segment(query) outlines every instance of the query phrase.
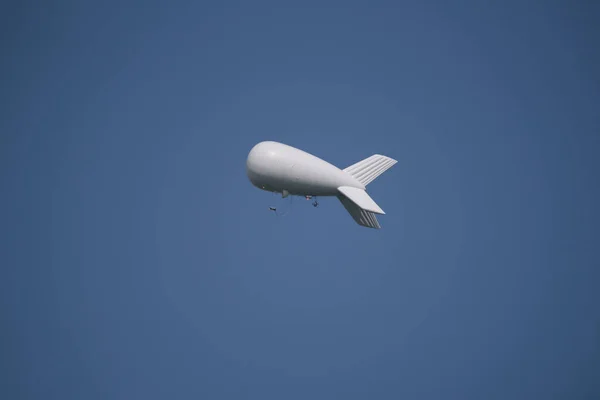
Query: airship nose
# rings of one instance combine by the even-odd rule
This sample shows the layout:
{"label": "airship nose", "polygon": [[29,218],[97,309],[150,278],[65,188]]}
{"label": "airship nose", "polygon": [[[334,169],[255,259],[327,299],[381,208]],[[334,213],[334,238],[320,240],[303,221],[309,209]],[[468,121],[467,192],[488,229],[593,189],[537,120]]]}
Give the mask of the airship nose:
{"label": "airship nose", "polygon": [[251,168],[256,165],[256,164],[260,158],[262,152],[261,149],[261,143],[259,143],[254,146],[250,151],[247,158],[247,168]]}
{"label": "airship nose", "polygon": [[247,174],[250,180],[254,182],[259,178],[263,171],[266,166],[265,163],[269,158],[273,157],[273,153],[269,148],[271,142],[262,142],[255,145],[250,151],[247,158],[246,166]]}
{"label": "airship nose", "polygon": [[261,161],[266,159],[273,158],[276,154],[274,147],[274,142],[269,141],[265,141],[257,144],[252,148],[248,155],[247,161],[247,165],[255,165]]}

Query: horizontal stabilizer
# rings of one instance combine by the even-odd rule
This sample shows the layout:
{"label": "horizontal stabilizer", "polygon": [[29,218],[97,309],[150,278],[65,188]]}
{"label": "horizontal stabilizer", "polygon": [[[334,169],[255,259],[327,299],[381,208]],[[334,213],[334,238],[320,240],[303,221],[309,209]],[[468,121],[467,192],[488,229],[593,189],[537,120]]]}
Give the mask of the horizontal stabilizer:
{"label": "horizontal stabilizer", "polygon": [[350,200],[350,201],[363,210],[378,214],[386,214],[374,201],[367,193],[365,190],[357,188],[346,186],[342,186],[338,188],[338,191]]}
{"label": "horizontal stabilizer", "polygon": [[343,195],[339,195],[338,198],[342,204],[351,216],[355,221],[357,223],[362,226],[375,229],[380,229],[381,227],[377,219],[375,214],[369,211],[365,211],[359,207],[345,196]]}
{"label": "horizontal stabilizer", "polygon": [[398,161],[389,157],[377,154],[375,154],[346,168],[343,170],[351,175],[365,186],[370,183],[384,172],[393,166]]}

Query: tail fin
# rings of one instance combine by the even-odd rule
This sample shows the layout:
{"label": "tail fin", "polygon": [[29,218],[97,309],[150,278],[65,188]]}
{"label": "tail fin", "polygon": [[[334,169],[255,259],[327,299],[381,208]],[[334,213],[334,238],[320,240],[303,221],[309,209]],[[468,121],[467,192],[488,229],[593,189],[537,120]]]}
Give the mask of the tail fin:
{"label": "tail fin", "polygon": [[344,186],[338,188],[339,192],[349,199],[355,204],[363,210],[378,214],[386,214],[375,202],[367,193],[366,191],[358,188]]}
{"label": "tail fin", "polygon": [[337,196],[340,201],[347,211],[355,221],[357,223],[362,226],[375,229],[381,229],[381,226],[377,219],[375,214],[369,211],[364,210],[359,207],[353,202],[345,196],[341,194]]}
{"label": "tail fin", "polygon": [[375,154],[348,167],[343,170],[351,175],[364,185],[366,186],[384,172],[397,163],[397,160],[379,154]]}
{"label": "tail fin", "polygon": [[371,228],[380,229],[381,227],[377,219],[375,214],[386,214],[363,189],[343,186],[338,188],[339,193],[338,198],[355,221],[360,225]]}

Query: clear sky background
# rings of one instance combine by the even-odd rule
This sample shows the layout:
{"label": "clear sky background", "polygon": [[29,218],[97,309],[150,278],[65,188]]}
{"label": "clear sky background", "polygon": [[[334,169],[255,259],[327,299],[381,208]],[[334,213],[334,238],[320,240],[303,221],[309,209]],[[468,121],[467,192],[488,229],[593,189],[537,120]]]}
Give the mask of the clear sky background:
{"label": "clear sky background", "polygon": [[[600,102],[599,3],[594,1],[477,1],[301,2],[263,1],[218,2],[78,1],[9,2],[1,8],[0,240],[0,399],[600,399],[600,251],[599,206]],[[244,166],[251,146],[263,140],[277,140],[304,149],[342,168],[378,152],[399,161],[369,186],[369,192],[387,214],[380,217],[381,231],[358,227],[336,199],[322,199],[319,209],[296,197],[289,214],[278,219],[267,206],[290,207],[289,201],[251,187]]]}

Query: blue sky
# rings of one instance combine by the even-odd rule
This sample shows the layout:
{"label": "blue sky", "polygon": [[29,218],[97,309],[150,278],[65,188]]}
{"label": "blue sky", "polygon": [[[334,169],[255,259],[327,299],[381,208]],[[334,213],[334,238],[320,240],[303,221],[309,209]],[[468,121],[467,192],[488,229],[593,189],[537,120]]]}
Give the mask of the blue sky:
{"label": "blue sky", "polygon": [[[165,2],[34,2],[6,5],[2,13],[2,75],[0,134],[0,397],[8,399],[198,399],[365,399],[467,399],[596,398],[600,397],[599,186],[600,102],[599,5],[590,1],[489,2],[440,0],[405,2]],[[399,162],[368,186],[370,194],[387,214],[379,218],[383,230],[358,227],[336,199],[322,199],[317,210],[303,199],[294,198],[290,214],[277,219],[267,206],[290,207],[288,202],[252,187],[245,174],[246,155],[261,140],[280,141],[304,149],[342,168],[378,152]]]}

